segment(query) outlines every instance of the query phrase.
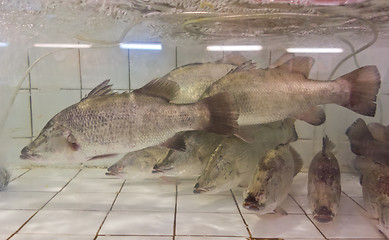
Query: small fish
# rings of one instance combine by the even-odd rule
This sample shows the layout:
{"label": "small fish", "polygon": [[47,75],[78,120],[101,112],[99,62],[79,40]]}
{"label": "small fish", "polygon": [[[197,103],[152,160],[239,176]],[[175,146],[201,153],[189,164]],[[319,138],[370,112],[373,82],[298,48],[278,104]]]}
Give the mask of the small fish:
{"label": "small fish", "polygon": [[322,108],[318,107],[317,105],[334,103],[366,116],[374,116],[376,109],[376,96],[380,86],[380,75],[376,66],[365,66],[351,72],[333,81],[320,81],[308,79],[309,72],[313,64],[313,59],[309,57],[295,57],[293,58],[287,58],[282,61],[276,61],[279,66],[273,65],[267,69],[259,69],[255,68],[249,63],[245,63],[211,85],[204,94],[204,97],[213,95],[220,92],[230,91],[235,97],[240,111],[238,122],[240,126],[267,123],[289,118],[295,118],[303,120],[314,125],[321,125],[325,120],[325,115]]}
{"label": "small fish", "polygon": [[310,164],[308,175],[308,196],[314,219],[324,223],[332,221],[336,214],[339,204],[341,191],[340,178],[340,170],[338,162],[336,158],[332,152],[335,146],[326,135],[323,139],[323,144],[322,151],[316,154]]}
{"label": "small fish", "polygon": [[0,166],[0,191],[2,191],[6,189],[10,180],[11,176],[10,172],[3,166]]}
{"label": "small fish", "polygon": [[[384,165],[389,165],[389,141],[382,142],[376,139],[369,130],[365,122],[361,119],[358,119],[347,129],[346,134],[350,140],[351,151],[357,155],[363,156],[371,159],[375,162]],[[377,138],[381,138],[378,135]]]}
{"label": "small fish", "polygon": [[297,134],[294,127],[294,120],[288,119],[272,123],[242,127],[241,131],[250,133],[253,137],[251,143],[247,143],[236,137],[229,137],[222,140],[210,157],[205,168],[199,176],[195,185],[194,193],[217,192],[228,190],[237,186],[247,186],[251,176],[254,172],[259,160],[263,158],[267,152],[280,144],[285,144],[297,140]]}
{"label": "small fish", "polygon": [[302,162],[301,158],[295,150],[288,145],[279,145],[274,149],[270,150],[258,165],[244,194],[244,198],[243,207],[249,210],[255,211],[260,215],[275,212],[277,212],[283,215],[287,215],[286,211],[282,209],[279,205],[287,198],[294,176],[301,170]]}
{"label": "small fish", "polygon": [[140,173],[143,175],[151,172],[150,170],[158,160],[163,159],[168,154],[170,149],[162,147],[150,147],[143,149],[128,153],[124,156],[117,162],[113,165],[108,168],[106,175],[114,175],[130,177],[137,177]]}
{"label": "small fish", "polygon": [[366,159],[369,163],[369,167],[366,167],[361,170],[362,174],[361,181],[363,196],[365,209],[375,218],[379,218],[379,229],[389,238],[389,166],[377,164],[372,161]]}
{"label": "small fish", "polygon": [[224,135],[236,134],[238,127],[237,123],[238,113],[233,97],[227,93],[216,95],[193,104],[170,104],[169,101],[174,98],[179,88],[175,82],[158,80],[152,81],[141,88],[128,93],[117,94],[113,93],[107,80],[91,91],[86,98],[60,112],[49,121],[36,139],[21,151],[21,158],[30,160],[57,159],[71,161],[81,161],[114,154],[130,152],[157,145],[183,150],[185,145],[181,138],[174,136],[181,131],[200,130],[209,131]]}

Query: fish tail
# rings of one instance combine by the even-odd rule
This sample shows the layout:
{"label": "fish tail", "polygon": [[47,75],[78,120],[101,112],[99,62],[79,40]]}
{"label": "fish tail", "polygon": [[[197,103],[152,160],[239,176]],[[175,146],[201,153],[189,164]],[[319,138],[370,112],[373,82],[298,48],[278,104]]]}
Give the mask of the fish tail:
{"label": "fish tail", "polygon": [[326,155],[327,157],[328,153],[332,152],[335,147],[335,144],[332,142],[330,140],[327,135],[323,138],[323,142],[322,153],[325,157]]}
{"label": "fish tail", "polygon": [[359,118],[347,129],[346,134],[348,137],[350,141],[351,147],[351,151],[356,154],[359,155],[363,155],[363,153],[366,147],[366,141],[374,140],[373,139],[373,137],[370,132],[365,122],[360,118]]}
{"label": "fish tail", "polygon": [[376,111],[376,96],[380,87],[380,75],[376,66],[366,66],[355,70],[337,79],[336,82],[342,84],[345,80],[349,86],[346,91],[350,92],[349,93],[349,97],[346,102],[342,103],[341,105],[353,111],[361,114],[367,116],[374,116]]}
{"label": "fish tail", "polygon": [[238,123],[237,121],[239,116],[238,109],[236,104],[235,99],[232,94],[224,92],[225,93],[220,93],[207,98],[201,100],[200,104],[204,104],[208,109],[210,113],[210,119],[208,125],[203,128],[203,130],[216,133],[222,135],[232,135],[238,132]]}

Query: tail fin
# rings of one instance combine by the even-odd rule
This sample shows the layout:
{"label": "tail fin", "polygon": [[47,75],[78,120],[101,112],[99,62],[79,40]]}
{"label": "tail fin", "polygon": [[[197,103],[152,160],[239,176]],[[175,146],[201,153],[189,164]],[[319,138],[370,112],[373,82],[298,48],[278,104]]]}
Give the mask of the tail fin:
{"label": "tail fin", "polygon": [[222,135],[232,135],[238,132],[238,123],[237,121],[239,116],[238,109],[235,99],[232,94],[226,92],[220,93],[204,99],[200,101],[200,104],[205,104],[210,112],[210,119],[209,123],[203,130],[216,133]]}
{"label": "tail fin", "polygon": [[374,139],[369,130],[366,124],[363,120],[359,118],[347,129],[346,134],[348,137],[350,141],[351,147],[351,151],[356,154],[359,155],[363,155],[364,151],[366,147],[366,141],[370,141]]}
{"label": "tail fin", "polygon": [[380,87],[380,75],[376,66],[366,66],[355,70],[341,77],[336,80],[338,82],[346,81],[349,85],[350,96],[347,102],[341,105],[355,112],[368,116],[374,116],[376,111],[376,96]]}

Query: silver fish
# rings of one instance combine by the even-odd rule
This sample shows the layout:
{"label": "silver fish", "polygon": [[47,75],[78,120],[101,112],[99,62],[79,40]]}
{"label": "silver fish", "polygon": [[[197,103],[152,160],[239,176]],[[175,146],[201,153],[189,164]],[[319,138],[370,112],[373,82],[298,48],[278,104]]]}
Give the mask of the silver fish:
{"label": "silver fish", "polygon": [[3,166],[0,166],[0,191],[2,191],[6,189],[10,180],[11,176],[10,172]]}
{"label": "silver fish", "polygon": [[347,129],[346,134],[350,141],[351,151],[356,154],[364,157],[371,158],[374,162],[382,164],[389,166],[389,141],[382,142],[374,138],[366,124],[362,119],[358,119]]}
{"label": "silver fish", "polygon": [[248,126],[242,127],[241,131],[250,133],[252,136],[251,143],[247,143],[236,137],[231,137],[223,139],[215,151],[210,157],[205,168],[197,179],[194,192],[198,193],[211,192],[218,192],[228,190],[237,186],[247,186],[250,178],[254,172],[256,166],[260,160],[264,157],[267,152],[280,144],[284,144],[297,140],[297,134],[294,127],[294,120],[288,119],[286,120],[267,124]]}
{"label": "silver fish", "polygon": [[124,176],[122,175],[133,177],[137,176],[141,173],[145,174],[149,173],[151,168],[155,165],[157,161],[166,157],[170,150],[169,148],[159,147],[149,147],[144,149],[133,152],[129,152],[113,165],[108,168],[106,175],[119,175]]}
{"label": "silver fish", "polygon": [[113,94],[107,80],[101,84],[89,93],[89,95],[78,103],[66,108],[56,115],[49,121],[35,140],[21,151],[21,158],[34,160],[52,158],[61,158],[72,161],[91,159],[102,156],[139,150],[151,146],[160,145],[183,150],[185,146],[181,138],[173,138],[178,132],[192,130],[204,130],[226,135],[233,134],[237,131],[237,124],[238,112],[232,96],[228,92],[205,99],[193,104],[178,105],[168,103],[174,97],[179,89],[176,83],[169,81],[154,80],[143,87],[130,93]]}
{"label": "silver fish", "polygon": [[377,164],[370,160],[369,163],[369,167],[363,168],[361,180],[363,195],[365,209],[375,218],[379,218],[379,229],[389,238],[389,166]]}
{"label": "silver fish", "polygon": [[256,167],[255,173],[252,177],[249,185],[244,194],[244,198],[243,207],[249,210],[257,211],[260,214],[265,214],[275,212],[281,213],[282,215],[288,214],[279,205],[287,198],[294,176],[300,171],[302,164],[301,158],[296,151],[291,149],[290,145],[280,145],[274,149],[269,151]]}
{"label": "silver fish", "polygon": [[314,219],[320,222],[331,222],[336,215],[339,204],[341,191],[340,178],[340,170],[338,162],[336,158],[332,152],[335,146],[327,136],[323,139],[323,144],[322,151],[316,154],[310,164],[308,175],[308,196]]}
{"label": "silver fish", "polygon": [[334,103],[366,116],[374,116],[376,109],[376,97],[380,84],[380,76],[376,66],[365,66],[351,72],[333,81],[319,81],[308,79],[309,72],[313,64],[313,59],[309,57],[294,57],[288,61],[279,66],[267,69],[256,69],[250,64],[244,64],[211,85],[204,94],[204,96],[211,96],[217,93],[222,92],[229,91],[235,96],[240,112],[238,122],[240,126],[273,122],[287,118],[295,118],[303,120],[314,125],[321,125],[325,120],[325,115],[322,109],[316,105]]}

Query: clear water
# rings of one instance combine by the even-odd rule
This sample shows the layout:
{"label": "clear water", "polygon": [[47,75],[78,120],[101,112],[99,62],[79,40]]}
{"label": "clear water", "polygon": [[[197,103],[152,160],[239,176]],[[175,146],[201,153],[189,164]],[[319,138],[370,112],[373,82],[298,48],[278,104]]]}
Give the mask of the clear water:
{"label": "clear water", "polygon": [[[223,57],[224,52],[208,52],[205,47],[211,45],[261,45],[263,49],[257,52],[241,52],[247,59],[251,59],[264,69],[289,47],[323,47],[344,49],[343,53],[322,54],[318,53],[304,54],[316,59],[310,78],[322,80],[334,79],[363,65],[376,65],[380,71],[382,84],[378,97],[377,112],[375,118],[361,117],[366,121],[389,125],[389,74],[387,57],[389,53],[389,2],[384,0],[358,1],[340,6],[318,5],[308,1],[298,4],[262,3],[258,1],[101,1],[0,1],[0,90],[1,164],[11,169],[42,166],[76,168],[86,165],[102,168],[110,166],[116,160],[110,159],[84,163],[35,163],[19,159],[20,150],[40,133],[41,129],[50,118],[64,108],[77,102],[95,86],[106,79],[111,79],[114,89],[121,91],[139,88],[154,78],[162,76],[177,67],[188,63],[216,61]],[[322,137],[328,134],[336,146],[336,154],[343,172],[353,172],[351,162],[354,156],[350,151],[348,140],[344,133],[351,123],[362,116],[337,106],[329,105],[325,107],[327,122],[318,128],[302,122],[295,122],[300,139],[293,144],[303,157],[305,172],[315,153],[321,149]],[[121,49],[119,43],[162,43],[162,51]],[[36,43],[89,44],[90,48],[59,49],[34,47]]]}

